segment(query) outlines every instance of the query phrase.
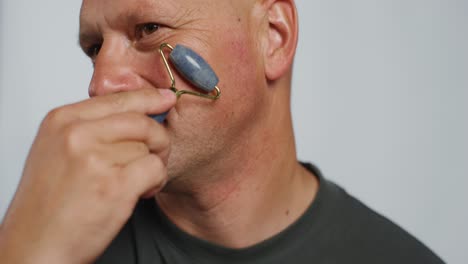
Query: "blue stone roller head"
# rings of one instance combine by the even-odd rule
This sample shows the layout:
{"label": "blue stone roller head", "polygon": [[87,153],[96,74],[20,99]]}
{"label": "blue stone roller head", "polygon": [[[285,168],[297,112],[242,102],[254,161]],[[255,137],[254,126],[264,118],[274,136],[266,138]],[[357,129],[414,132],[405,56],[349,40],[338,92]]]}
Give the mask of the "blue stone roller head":
{"label": "blue stone roller head", "polygon": [[[172,83],[170,88],[175,92],[177,97],[179,97],[183,94],[188,94],[214,100],[218,99],[220,95],[220,91],[217,85],[219,81],[218,77],[208,63],[199,55],[191,49],[182,45],[176,45],[174,49],[168,43],[163,43],[160,47],[160,52]],[[174,67],[181,76],[190,83],[201,91],[204,93],[184,90],[177,90],[175,86],[175,80],[168,62],[164,54],[164,49],[166,48],[170,49],[169,60]],[[156,115],[150,115],[153,119],[160,123],[164,122],[168,112]],[[216,94],[212,94],[214,90]]]}

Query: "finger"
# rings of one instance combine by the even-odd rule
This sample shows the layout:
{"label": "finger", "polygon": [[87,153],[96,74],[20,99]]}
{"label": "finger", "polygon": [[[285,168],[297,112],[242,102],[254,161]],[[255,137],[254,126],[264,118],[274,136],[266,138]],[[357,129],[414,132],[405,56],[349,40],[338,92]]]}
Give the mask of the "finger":
{"label": "finger", "polygon": [[160,157],[154,154],[150,154],[143,157],[128,164],[122,171],[123,176],[125,179],[127,184],[133,188],[131,189],[136,191],[134,193],[136,196],[136,198],[140,198],[149,192],[159,191],[163,188],[167,181],[167,171],[166,167],[164,163]]}
{"label": "finger", "polygon": [[100,143],[109,144],[120,142],[135,141],[144,143],[152,153],[159,153],[165,150],[169,147],[170,139],[167,130],[148,116],[130,112],[111,115],[97,120],[84,121],[80,123],[80,130],[87,134],[88,137],[92,137]]}
{"label": "finger", "polygon": [[176,104],[176,98],[175,93],[168,89],[139,89],[141,90],[123,92],[96,97],[77,103],[69,105],[71,115],[76,118],[88,120],[101,118],[113,114],[127,112],[136,112],[146,114],[160,114],[166,112]]}
{"label": "finger", "polygon": [[114,166],[122,167],[129,163],[139,159],[149,154],[150,152],[148,148],[145,143],[140,142],[128,141],[126,142],[121,142],[107,145],[102,151],[107,160],[110,160]]}

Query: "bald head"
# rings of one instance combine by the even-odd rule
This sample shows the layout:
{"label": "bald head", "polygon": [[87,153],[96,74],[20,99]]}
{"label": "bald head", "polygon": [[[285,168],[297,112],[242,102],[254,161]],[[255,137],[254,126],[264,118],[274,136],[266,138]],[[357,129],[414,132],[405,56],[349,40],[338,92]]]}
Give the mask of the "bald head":
{"label": "bald head", "polygon": [[[173,141],[169,164],[170,175],[176,177],[197,171],[203,172],[199,167],[214,167],[229,160],[237,163],[252,146],[243,146],[245,138],[253,138],[259,129],[266,129],[278,120],[269,120],[268,116],[279,116],[289,112],[289,95],[290,73],[297,40],[297,22],[294,1],[255,0],[84,0],[80,17],[80,45],[95,64],[93,77],[89,87],[91,96],[95,96],[150,87],[158,89],[169,87],[170,83],[161,58],[157,51],[161,43],[182,44],[189,47],[198,53],[209,63],[219,76],[222,98],[216,102],[192,97],[181,98],[167,118],[167,127],[170,131]],[[196,89],[176,73],[177,88],[183,90]]]}

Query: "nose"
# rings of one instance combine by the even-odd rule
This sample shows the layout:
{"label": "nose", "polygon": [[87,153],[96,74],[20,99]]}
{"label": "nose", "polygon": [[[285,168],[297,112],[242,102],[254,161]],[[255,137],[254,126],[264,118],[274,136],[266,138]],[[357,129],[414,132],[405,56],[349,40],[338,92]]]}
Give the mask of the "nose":
{"label": "nose", "polygon": [[133,90],[137,89],[142,86],[142,78],[137,74],[135,65],[132,65],[131,47],[123,41],[116,39],[111,39],[104,42],[95,60],[94,71],[89,87],[88,92],[90,97],[99,96],[114,93]]}

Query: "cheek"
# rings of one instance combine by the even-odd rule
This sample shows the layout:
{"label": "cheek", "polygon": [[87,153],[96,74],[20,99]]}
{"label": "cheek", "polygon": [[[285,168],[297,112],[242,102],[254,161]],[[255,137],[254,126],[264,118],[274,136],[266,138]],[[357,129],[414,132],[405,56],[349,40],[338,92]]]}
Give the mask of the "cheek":
{"label": "cheek", "polygon": [[222,47],[222,53],[218,55],[223,61],[223,72],[227,73],[225,77],[228,78],[241,81],[247,79],[251,79],[254,72],[256,61],[253,51],[249,45],[249,42],[245,36],[238,36],[235,38],[233,38],[226,42]]}
{"label": "cheek", "polygon": [[[240,112],[251,111],[258,98],[262,96],[262,82],[263,78],[258,56],[255,49],[252,45],[252,41],[244,34],[235,34],[234,32],[229,40],[224,41],[220,46],[221,47],[217,62],[220,70],[218,74],[220,79],[220,86],[224,95],[223,99],[227,99],[232,109],[238,109],[234,112]],[[233,115],[233,111],[228,110],[225,114]]]}
{"label": "cheek", "polygon": [[163,60],[159,52],[159,48],[153,52],[149,53],[144,53],[137,55],[132,63],[138,68],[140,73],[142,77],[152,85],[157,88],[169,88],[171,85],[170,77],[164,65]]}

